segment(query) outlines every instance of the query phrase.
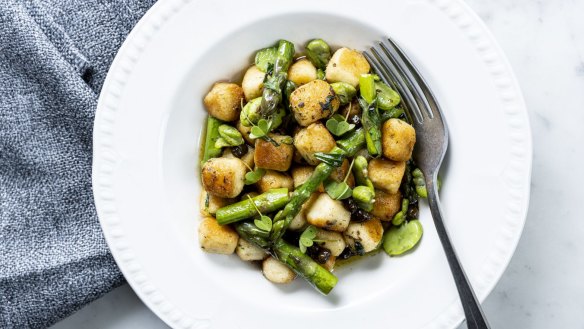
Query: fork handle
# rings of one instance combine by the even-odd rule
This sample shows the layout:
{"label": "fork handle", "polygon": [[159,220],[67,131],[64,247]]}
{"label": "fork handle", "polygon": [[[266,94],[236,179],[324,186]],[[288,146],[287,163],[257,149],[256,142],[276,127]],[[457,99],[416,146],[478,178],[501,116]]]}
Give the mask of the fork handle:
{"label": "fork handle", "polygon": [[427,175],[425,180],[428,194],[428,201],[431,212],[437,231],[448,261],[461,300],[465,315],[468,329],[489,329],[490,327],[485,317],[480,304],[477,299],[462,267],[459,261],[446,229],[443,221],[441,208],[437,190],[437,172],[431,175]]}

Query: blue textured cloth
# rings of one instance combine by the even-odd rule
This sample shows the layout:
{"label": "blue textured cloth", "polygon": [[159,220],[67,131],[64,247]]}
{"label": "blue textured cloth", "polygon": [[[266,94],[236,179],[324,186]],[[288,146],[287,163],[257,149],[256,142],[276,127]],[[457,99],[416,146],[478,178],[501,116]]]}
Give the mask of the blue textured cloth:
{"label": "blue textured cloth", "polygon": [[0,0],[0,328],[42,328],[47,327],[122,283],[123,279],[108,250],[97,220],[91,188],[92,127],[98,95],[109,66],[117,50],[135,23],[155,1],[125,0]]}

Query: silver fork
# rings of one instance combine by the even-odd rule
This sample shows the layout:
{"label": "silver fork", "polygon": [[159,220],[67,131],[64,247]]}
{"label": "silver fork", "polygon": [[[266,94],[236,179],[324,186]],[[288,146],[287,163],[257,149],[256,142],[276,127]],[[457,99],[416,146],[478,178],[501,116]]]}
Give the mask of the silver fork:
{"label": "silver fork", "polygon": [[385,41],[376,43],[374,47],[364,53],[374,69],[381,79],[400,93],[405,104],[407,114],[416,131],[417,141],[413,156],[418,166],[424,174],[428,196],[429,205],[439,237],[455,281],[465,314],[468,329],[481,329],[490,328],[477,299],[454,250],[443,221],[437,188],[437,175],[448,146],[448,129],[442,113],[438,104],[430,89],[416,68],[399,46],[389,38]]}

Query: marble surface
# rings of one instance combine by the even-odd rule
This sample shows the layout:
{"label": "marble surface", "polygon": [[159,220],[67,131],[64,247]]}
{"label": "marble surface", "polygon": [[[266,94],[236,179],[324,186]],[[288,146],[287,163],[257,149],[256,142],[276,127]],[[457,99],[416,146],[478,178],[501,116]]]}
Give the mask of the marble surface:
{"label": "marble surface", "polygon": [[[533,173],[531,199],[527,223],[516,253],[501,280],[483,305],[493,328],[526,328],[537,329],[560,328],[584,328],[584,245],[579,244],[584,238],[584,189],[578,187],[577,183],[584,183],[584,170],[576,170],[584,159],[584,149],[577,144],[584,141],[584,19],[584,0],[467,0],[468,4],[475,10],[491,30],[506,53],[520,82],[530,114],[534,145]],[[156,329],[168,327],[143,305],[128,286],[123,286],[55,325],[53,329],[87,328],[114,329],[131,328]]]}

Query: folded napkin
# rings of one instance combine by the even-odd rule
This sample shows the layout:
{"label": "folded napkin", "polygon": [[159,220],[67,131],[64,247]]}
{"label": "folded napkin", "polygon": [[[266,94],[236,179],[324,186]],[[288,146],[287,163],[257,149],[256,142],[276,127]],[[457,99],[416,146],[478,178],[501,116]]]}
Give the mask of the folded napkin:
{"label": "folded napkin", "polygon": [[96,215],[91,188],[92,127],[98,95],[113,57],[130,30],[155,0],[0,0],[0,328],[45,328],[119,285],[124,281],[105,243]]}

